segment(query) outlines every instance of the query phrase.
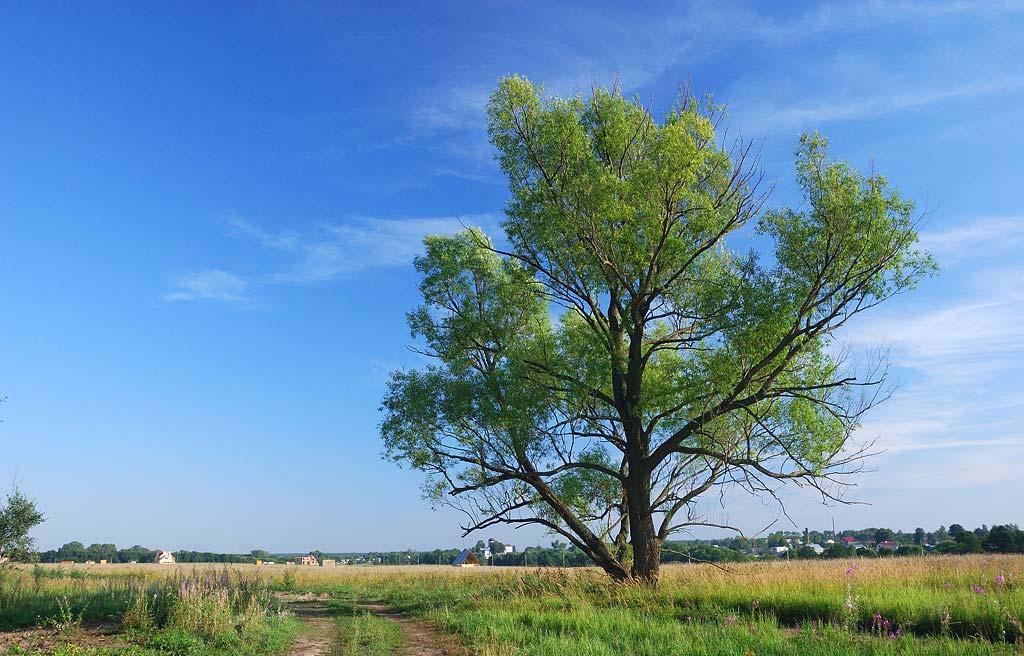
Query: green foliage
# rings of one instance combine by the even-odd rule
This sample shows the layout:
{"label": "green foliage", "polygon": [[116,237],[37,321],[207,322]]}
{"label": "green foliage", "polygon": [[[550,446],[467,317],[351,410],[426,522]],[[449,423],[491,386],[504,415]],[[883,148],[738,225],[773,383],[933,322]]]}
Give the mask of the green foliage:
{"label": "green foliage", "polygon": [[694,563],[726,563],[745,562],[751,560],[750,556],[740,551],[708,544],[694,543],[689,543],[678,541],[666,541],[663,546],[662,562],[667,563],[673,562]]}
{"label": "green foliage", "polygon": [[847,558],[856,555],[856,549],[841,543],[834,543],[826,547],[821,557],[830,559],[841,558]]}
{"label": "green foliage", "polygon": [[[114,544],[93,544],[88,547],[77,541],[72,541],[55,550],[49,550],[38,555],[43,563],[58,563],[63,561],[84,562],[88,561],[99,562],[106,559],[109,563],[153,563],[157,554],[157,550],[137,545],[119,550]],[[178,563],[253,563],[258,558],[265,561],[280,560],[259,549],[255,553],[266,554],[264,558],[251,554],[234,554],[181,550],[174,553]]]}
{"label": "green foliage", "polygon": [[6,502],[0,506],[0,559],[9,559],[15,561],[25,561],[34,556],[35,552],[33,539],[29,536],[29,532],[44,521],[44,516],[37,508],[35,502],[24,495],[18,488],[14,488],[6,497]]}
{"label": "green foliage", "polygon": [[[726,151],[715,140],[716,105],[686,97],[661,121],[616,89],[595,89],[588,97],[552,98],[523,77],[502,79],[488,106],[488,133],[511,189],[503,228],[510,246],[499,250],[480,229],[425,240],[426,254],[415,261],[423,304],[409,315],[410,328],[433,363],[423,369],[394,372],[384,401],[381,431],[387,457],[427,473],[425,492],[433,501],[457,506],[471,517],[467,531],[502,523],[539,524],[569,540],[617,578],[655,579],[660,543],[676,532],[704,522],[695,506],[701,495],[733,480],[757,495],[772,481],[801,481],[827,494],[855,469],[859,453],[847,441],[872,401],[860,391],[883,383],[881,373],[861,377],[836,355],[831,336],[851,318],[910,288],[935,269],[931,258],[918,250],[913,206],[876,173],[865,175],[829,157],[825,139],[815,133],[801,137],[795,172],[805,200],[800,209],[778,208],[765,212],[747,150]],[[772,245],[771,258],[737,254],[727,240],[749,224]],[[632,570],[609,544],[631,542]]]}
{"label": "green foliage", "polygon": [[961,531],[956,534],[954,541],[955,545],[955,553],[964,554],[983,553],[983,545],[981,540],[975,533],[968,531]]}

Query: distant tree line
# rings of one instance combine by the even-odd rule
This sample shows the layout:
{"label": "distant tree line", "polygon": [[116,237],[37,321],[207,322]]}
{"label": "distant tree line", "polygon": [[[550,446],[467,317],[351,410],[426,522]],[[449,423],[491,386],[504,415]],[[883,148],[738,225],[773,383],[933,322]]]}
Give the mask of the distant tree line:
{"label": "distant tree line", "polygon": [[[840,531],[835,534],[829,531],[777,532],[766,537],[750,541],[751,547],[768,547],[787,546],[792,547],[786,556],[793,558],[841,558],[853,556],[867,557],[910,556],[928,553],[954,554],[1009,553],[1024,553],[1024,532],[1016,524],[996,525],[989,528],[986,524],[969,531],[959,524],[953,524],[947,529],[944,525],[930,532],[918,527],[912,532],[895,531],[887,528],[873,528]],[[877,547],[871,550],[844,543],[843,538],[852,538],[857,544]],[[813,548],[812,543],[824,547],[824,551],[820,554]],[[892,542],[892,548],[877,546]]]}
{"label": "distant tree line", "polygon": [[966,530],[960,524],[952,524],[948,530],[949,539],[937,545],[937,550],[941,553],[1024,553],[1024,533],[1016,524],[1006,525],[997,525],[990,528],[984,525],[971,531]]}
{"label": "distant tree line", "polygon": [[[38,554],[38,561],[45,563],[58,563],[64,561],[71,561],[81,563],[88,561],[99,562],[104,560],[110,563],[146,563],[155,561],[157,550],[137,545],[119,550],[114,544],[92,544],[86,547],[80,542],[74,541],[63,545],[60,549],[44,551]],[[178,563],[253,563],[258,559],[251,554],[234,554],[182,550],[173,552]]]}
{"label": "distant tree line", "polygon": [[[958,523],[929,532],[921,528],[908,532],[877,528],[836,531],[780,531],[753,539],[734,537],[699,540],[668,540],[662,545],[662,563],[741,562],[753,559],[752,552],[783,546],[789,547],[786,558],[828,558],[910,556],[928,553],[957,554],[1000,553],[1024,553],[1024,532],[1015,524],[986,526],[968,530]],[[498,566],[561,567],[587,566],[592,564],[587,555],[572,545],[555,539],[549,546],[531,546],[506,553],[505,545],[498,540],[478,541],[471,549],[483,564]],[[25,560],[38,560],[45,563],[99,561],[104,560],[111,563],[154,562],[157,551],[137,545],[122,550],[111,544],[92,544],[87,547],[79,542],[69,542],[59,549],[29,554]],[[330,559],[342,564],[411,565],[449,564],[461,551],[460,547],[425,551],[412,550],[364,552],[324,552],[315,550],[308,552],[321,560]],[[174,552],[178,563],[284,563],[306,553],[272,553],[258,549],[246,554],[234,554],[183,550]],[[895,548],[857,548],[844,542],[845,536],[862,545],[873,546],[891,541]],[[820,546],[821,554],[810,545]]]}
{"label": "distant tree line", "polygon": [[39,554],[39,560],[44,563],[54,563],[64,561],[84,562],[90,560],[96,562],[103,560],[113,563],[148,562],[154,562],[156,555],[156,550],[148,549],[139,545],[124,549],[119,549],[113,544],[92,544],[87,547],[80,542],[72,541],[55,550],[44,551]]}

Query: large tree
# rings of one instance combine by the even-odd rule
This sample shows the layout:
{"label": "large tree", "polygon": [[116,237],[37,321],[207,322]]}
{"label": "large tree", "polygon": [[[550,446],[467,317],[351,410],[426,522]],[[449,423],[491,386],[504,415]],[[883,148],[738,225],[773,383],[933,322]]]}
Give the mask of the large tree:
{"label": "large tree", "polygon": [[[488,106],[489,134],[511,189],[504,226],[507,246],[497,246],[478,228],[450,237],[428,236],[425,255],[416,260],[424,303],[408,318],[432,365],[394,372],[383,405],[382,435],[388,457],[428,473],[427,495],[467,513],[466,532],[498,524],[539,525],[567,539],[617,580],[657,581],[662,543],[672,534],[694,526],[726,524],[710,512],[706,497],[732,487],[775,498],[780,481],[812,486],[829,499],[839,499],[843,485],[859,468],[865,451],[849,441],[863,414],[879,397],[885,367],[858,372],[835,342],[835,332],[853,317],[910,288],[934,266],[918,249],[913,208],[876,173],[865,175],[828,157],[824,138],[805,134],[797,151],[797,179],[805,201],[797,208],[764,209],[767,197],[749,144],[723,146],[716,137],[719,108],[687,96],[659,123],[645,107],[614,89],[594,89],[588,97],[550,98],[523,77],[502,80]],[[747,241],[750,252],[741,254],[726,244],[730,238]]]}

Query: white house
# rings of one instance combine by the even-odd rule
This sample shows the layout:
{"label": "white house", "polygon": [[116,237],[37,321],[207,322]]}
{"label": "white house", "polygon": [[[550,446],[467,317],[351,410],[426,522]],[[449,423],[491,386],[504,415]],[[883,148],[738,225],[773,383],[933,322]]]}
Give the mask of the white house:
{"label": "white house", "polygon": [[155,562],[158,564],[175,564],[175,558],[172,552],[163,550],[158,550],[156,555]]}

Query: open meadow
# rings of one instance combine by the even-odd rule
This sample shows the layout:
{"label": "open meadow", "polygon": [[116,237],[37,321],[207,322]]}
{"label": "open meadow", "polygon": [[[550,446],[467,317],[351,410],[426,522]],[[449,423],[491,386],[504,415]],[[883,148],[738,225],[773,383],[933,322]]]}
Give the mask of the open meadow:
{"label": "open meadow", "polygon": [[1024,654],[1024,556],[938,556],[921,558],[748,563],[722,569],[708,565],[666,566],[659,588],[612,584],[596,569],[455,568],[432,566],[347,567],[139,565],[24,566],[3,570],[0,586],[0,653],[129,656],[232,654],[364,654],[595,655],[770,654],[831,655],[864,654]]}

